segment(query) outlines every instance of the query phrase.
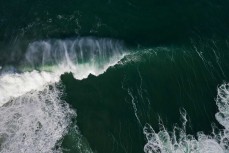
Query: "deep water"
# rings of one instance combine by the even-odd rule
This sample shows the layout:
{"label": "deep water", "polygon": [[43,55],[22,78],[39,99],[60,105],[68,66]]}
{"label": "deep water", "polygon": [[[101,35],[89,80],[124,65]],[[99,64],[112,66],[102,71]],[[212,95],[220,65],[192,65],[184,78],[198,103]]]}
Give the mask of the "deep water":
{"label": "deep water", "polygon": [[172,152],[217,153],[229,152],[229,137],[228,133],[229,127],[229,61],[229,35],[229,1],[223,0],[153,0],[149,1],[127,0],[69,0],[65,1],[57,0],[49,0],[45,1],[35,0],[31,1],[25,0],[0,0],[0,153],[58,152],[75,153],[164,153]]}

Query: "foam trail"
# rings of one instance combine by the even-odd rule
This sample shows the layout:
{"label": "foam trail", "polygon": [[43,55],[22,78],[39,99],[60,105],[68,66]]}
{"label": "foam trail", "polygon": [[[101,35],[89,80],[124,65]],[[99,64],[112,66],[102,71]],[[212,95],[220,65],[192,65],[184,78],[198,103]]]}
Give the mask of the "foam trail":
{"label": "foam trail", "polygon": [[216,120],[225,128],[217,132],[213,129],[212,135],[206,135],[202,132],[197,133],[197,139],[192,135],[186,134],[185,125],[187,121],[186,117],[186,113],[181,112],[182,118],[184,121],[183,128],[175,127],[173,131],[171,132],[168,131],[162,126],[161,130],[157,133],[149,124],[146,124],[143,129],[143,133],[145,134],[147,141],[144,147],[144,153],[182,153],[186,152],[195,153],[225,153],[229,152],[229,146],[228,148],[229,140],[229,131],[228,133],[229,125],[229,84],[224,83],[218,89],[218,93],[216,103],[220,111],[216,113]]}
{"label": "foam trail", "polygon": [[70,109],[67,103],[59,99],[62,93],[55,84],[52,85],[43,87],[43,91],[33,91],[26,94],[17,98],[13,99],[8,103],[1,107],[0,108],[0,116],[2,116],[0,119],[0,152],[3,153],[29,153],[33,152],[34,153],[39,152],[48,153],[53,152],[56,145],[57,141],[61,139],[63,135],[67,132],[67,128],[71,122],[71,118],[76,115],[74,111]]}

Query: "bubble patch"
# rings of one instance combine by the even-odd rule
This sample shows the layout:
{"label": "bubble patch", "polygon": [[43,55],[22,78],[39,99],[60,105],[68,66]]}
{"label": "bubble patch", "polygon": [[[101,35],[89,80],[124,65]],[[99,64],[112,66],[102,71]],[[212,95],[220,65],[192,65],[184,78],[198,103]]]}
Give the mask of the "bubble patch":
{"label": "bubble patch", "polygon": [[0,152],[3,153],[29,153],[44,152],[42,153],[58,152],[58,149],[55,148],[59,139],[60,140],[67,131],[67,127],[70,125],[72,117],[76,116],[76,113],[70,108],[68,104],[60,99],[62,95],[62,91],[58,89],[56,84],[45,86],[42,91],[32,91],[22,96],[13,99],[1,107],[0,108],[0,113],[2,117],[0,119]]}

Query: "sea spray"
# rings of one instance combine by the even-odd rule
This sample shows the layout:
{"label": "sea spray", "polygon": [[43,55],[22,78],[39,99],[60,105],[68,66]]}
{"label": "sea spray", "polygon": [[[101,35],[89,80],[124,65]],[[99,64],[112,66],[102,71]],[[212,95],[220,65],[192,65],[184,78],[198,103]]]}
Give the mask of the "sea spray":
{"label": "sea spray", "polygon": [[[81,38],[62,40],[57,40],[37,41],[29,44],[28,48],[25,54],[25,59],[22,63],[23,67],[29,67],[33,69],[46,70],[50,70],[49,68],[55,67],[63,69],[63,67],[73,71],[77,78],[86,77],[86,75],[82,76],[84,71],[82,72],[80,68],[88,69],[89,67],[91,68],[90,72],[95,75],[99,73],[99,69],[102,69],[108,65],[114,64],[118,60],[120,60],[120,57],[123,57],[124,51],[123,43],[121,41],[103,38],[102,39],[98,39],[90,37],[85,37]],[[81,75],[80,77],[79,72]]]}

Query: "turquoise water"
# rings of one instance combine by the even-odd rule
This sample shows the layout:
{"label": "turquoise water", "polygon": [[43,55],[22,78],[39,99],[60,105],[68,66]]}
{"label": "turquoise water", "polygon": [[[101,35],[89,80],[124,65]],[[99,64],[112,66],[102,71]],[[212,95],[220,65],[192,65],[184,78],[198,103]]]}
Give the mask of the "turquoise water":
{"label": "turquoise water", "polygon": [[228,152],[228,119],[229,89],[228,85],[229,69],[228,17],[228,1],[220,1],[195,0],[187,1],[138,1],[134,0],[124,1],[102,1],[77,1],[69,0],[65,2],[59,1],[31,1],[0,1],[0,117],[0,152],[47,152],[98,153],[135,153],[198,152],[215,153]]}

